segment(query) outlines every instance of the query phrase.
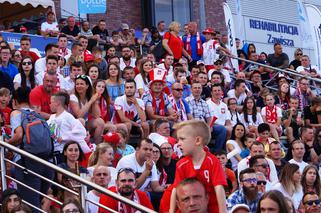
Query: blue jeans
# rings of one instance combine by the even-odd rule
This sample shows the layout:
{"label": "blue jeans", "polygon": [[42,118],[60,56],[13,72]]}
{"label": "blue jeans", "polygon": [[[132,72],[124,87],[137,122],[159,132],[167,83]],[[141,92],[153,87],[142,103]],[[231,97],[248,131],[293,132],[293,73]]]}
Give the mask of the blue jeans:
{"label": "blue jeans", "polygon": [[[23,170],[19,168],[15,168],[15,175],[16,179],[36,190],[46,194],[51,184],[49,182],[45,181],[40,178],[28,173]],[[22,166],[29,170],[30,170],[51,180],[53,180],[54,176],[54,170],[51,169],[47,167],[46,166],[36,162],[29,159],[25,159],[24,161],[20,160],[17,163]],[[20,193],[22,197],[22,199],[30,203],[39,208],[41,208],[41,204],[42,196],[26,188],[21,185],[17,184],[18,186],[18,190]],[[33,208],[33,213],[38,211],[34,209]]]}
{"label": "blue jeans", "polygon": [[212,128],[212,134],[214,137],[215,142],[214,144],[213,151],[226,150],[226,137],[227,131],[225,127],[224,126],[215,124]]}

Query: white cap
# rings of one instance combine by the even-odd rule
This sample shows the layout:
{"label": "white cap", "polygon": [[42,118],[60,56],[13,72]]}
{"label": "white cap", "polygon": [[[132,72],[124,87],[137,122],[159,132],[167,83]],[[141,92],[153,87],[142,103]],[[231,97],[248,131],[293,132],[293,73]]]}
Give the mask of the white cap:
{"label": "white cap", "polygon": [[248,206],[249,205],[243,204],[237,204],[235,205],[234,205],[229,213],[233,213],[235,210],[240,209],[245,209],[249,211],[250,213],[250,210]]}
{"label": "white cap", "polygon": [[147,137],[160,147],[165,143],[168,143],[168,139],[165,137],[157,133],[152,133]]}

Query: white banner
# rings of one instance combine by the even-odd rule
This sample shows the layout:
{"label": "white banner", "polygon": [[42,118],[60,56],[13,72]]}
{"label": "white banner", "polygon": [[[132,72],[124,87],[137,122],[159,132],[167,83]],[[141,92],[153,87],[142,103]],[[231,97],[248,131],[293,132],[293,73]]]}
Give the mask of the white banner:
{"label": "white banner", "polygon": [[[225,21],[228,34],[228,49],[231,50],[232,54],[235,56],[237,56],[236,44],[235,39],[235,31],[233,17],[230,9],[227,3],[224,3],[223,5],[225,17]],[[233,67],[237,73],[239,71],[238,66],[238,61],[233,59],[231,59]]]}
{"label": "white banner", "polygon": [[321,13],[319,9],[312,5],[306,5],[306,10],[309,21],[311,35],[314,49],[316,65],[320,68],[321,68]]}
{"label": "white banner", "polygon": [[237,30],[236,34],[237,36],[241,41],[243,43],[244,43],[245,37],[244,26],[244,22],[242,14],[242,4],[241,0],[235,0],[236,6],[236,11],[237,23],[237,27],[236,32]]}
{"label": "white banner", "polygon": [[297,0],[297,10],[299,21],[299,32],[300,38],[302,42],[302,47],[305,48],[313,48],[312,37],[310,28],[309,24],[309,20],[304,6],[301,0]]}

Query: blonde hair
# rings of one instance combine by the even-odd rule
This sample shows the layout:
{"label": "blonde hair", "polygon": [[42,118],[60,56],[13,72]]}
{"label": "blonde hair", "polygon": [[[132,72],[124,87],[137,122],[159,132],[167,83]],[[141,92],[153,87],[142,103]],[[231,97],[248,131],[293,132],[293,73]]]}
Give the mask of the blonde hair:
{"label": "blonde hair", "polygon": [[191,131],[194,136],[199,136],[204,140],[202,141],[204,146],[209,144],[211,137],[211,131],[209,127],[204,121],[198,120],[188,120],[190,121],[186,121],[175,124],[173,128],[177,131],[185,127],[191,127]]}
{"label": "blonde hair", "polygon": [[112,148],[110,144],[106,143],[101,143],[97,145],[95,150],[90,156],[88,162],[88,167],[96,165],[101,154],[105,153],[108,150],[106,149]]}
{"label": "blonde hair", "polygon": [[10,94],[10,90],[6,88],[2,87],[4,88],[0,88],[0,96],[9,96]]}
{"label": "blonde hair", "polygon": [[169,31],[174,31],[175,26],[176,27],[180,28],[181,26],[182,25],[178,22],[174,21],[170,23],[169,27]]}

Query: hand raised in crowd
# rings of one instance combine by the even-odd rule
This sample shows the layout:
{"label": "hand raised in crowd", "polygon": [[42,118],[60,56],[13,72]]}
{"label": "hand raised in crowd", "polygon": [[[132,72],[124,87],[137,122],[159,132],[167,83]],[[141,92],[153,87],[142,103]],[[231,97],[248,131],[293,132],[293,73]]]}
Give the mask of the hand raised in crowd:
{"label": "hand raised in crowd", "polygon": [[101,94],[97,93],[96,93],[91,97],[90,102],[93,103],[98,100],[101,96]]}
{"label": "hand raised in crowd", "polygon": [[148,159],[148,161],[147,159],[145,163],[146,167],[146,171],[147,170],[151,171],[154,164],[153,160],[152,159]]}

